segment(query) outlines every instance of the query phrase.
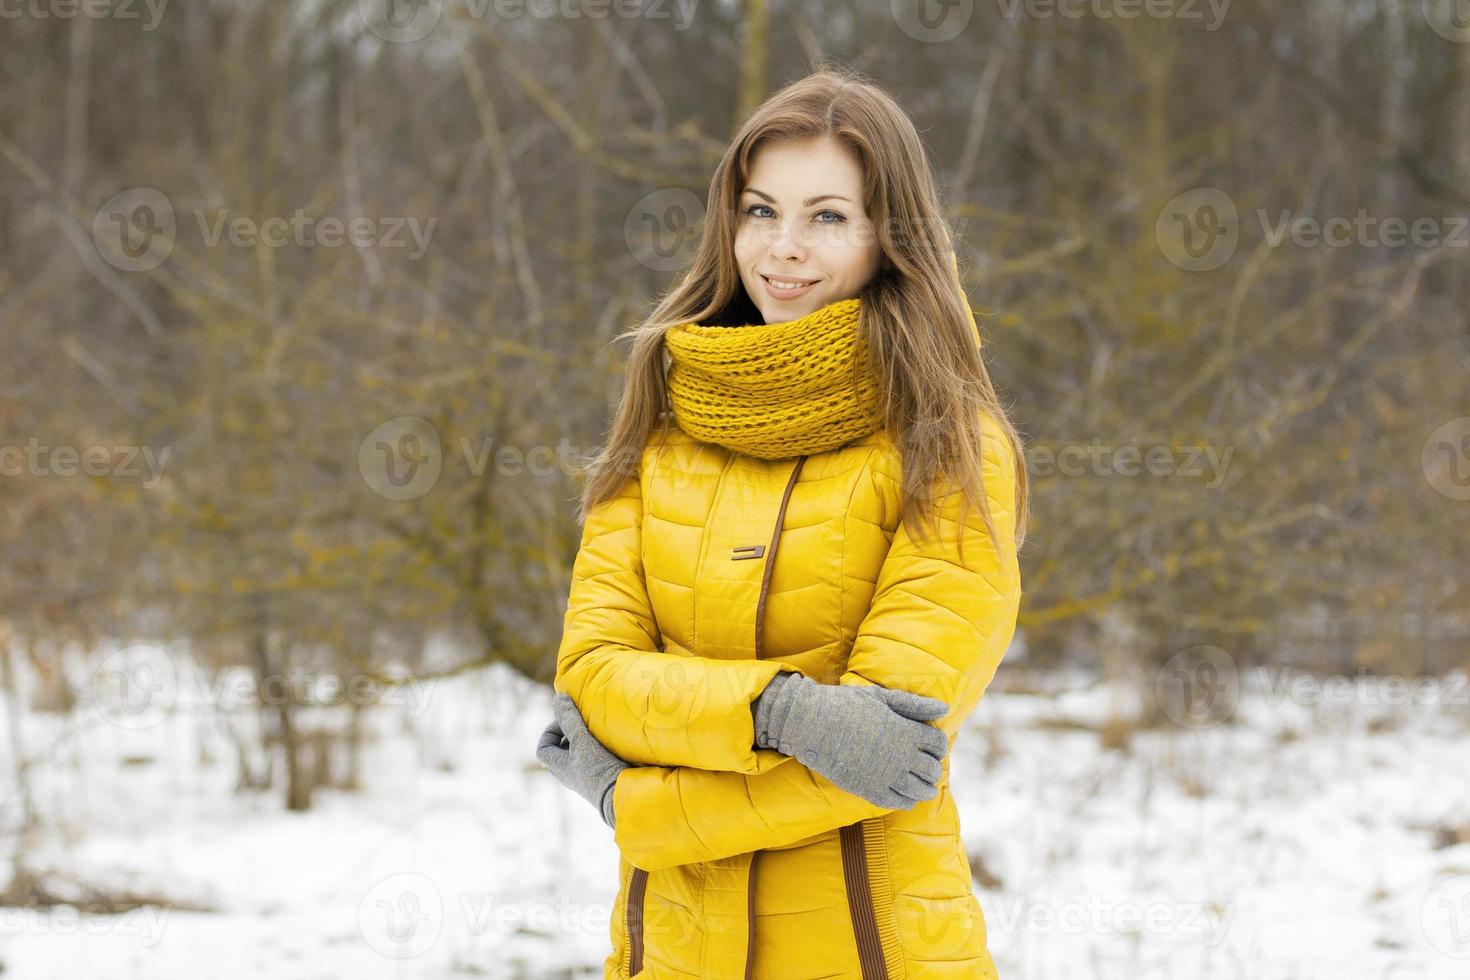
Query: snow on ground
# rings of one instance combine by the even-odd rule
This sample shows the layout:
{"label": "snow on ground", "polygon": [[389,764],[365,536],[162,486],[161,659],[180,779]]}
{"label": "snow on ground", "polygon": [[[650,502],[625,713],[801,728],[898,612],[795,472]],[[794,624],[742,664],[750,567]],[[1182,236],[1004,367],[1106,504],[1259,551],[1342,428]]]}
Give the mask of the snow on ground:
{"label": "snow on ground", "polygon": [[[180,905],[98,917],[66,908],[0,908],[0,960],[7,980],[465,977],[598,978],[606,951],[618,860],[610,833],[590,806],[558,785],[534,758],[535,739],[550,717],[550,692],[501,668],[428,684],[396,705],[372,712],[361,793],[320,792],[310,813],[285,812],[278,792],[236,794],[234,752],[215,711],[185,696],[149,725],[129,727],[87,705],[68,717],[27,715],[23,728],[42,833],[29,849],[28,864],[95,887],[162,895]],[[1005,669],[955,747],[952,782],[996,961],[1004,980],[1217,978],[1336,980],[1470,977],[1470,844],[1435,836],[1448,828],[1470,835],[1465,690],[1444,704],[1377,708],[1295,703],[1247,680],[1233,725],[1134,733],[1128,751],[1104,749],[1094,728],[1121,697],[1080,676],[1053,678],[1046,693],[1004,693]],[[1,747],[6,854],[14,849],[13,758]]]}

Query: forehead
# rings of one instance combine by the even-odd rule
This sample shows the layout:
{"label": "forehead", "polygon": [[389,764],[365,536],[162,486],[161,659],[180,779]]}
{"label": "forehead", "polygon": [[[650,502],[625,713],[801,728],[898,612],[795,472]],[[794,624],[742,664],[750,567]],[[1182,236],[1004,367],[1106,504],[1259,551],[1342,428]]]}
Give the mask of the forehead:
{"label": "forehead", "polygon": [[853,151],[827,136],[813,139],[776,141],[763,144],[755,151],[745,187],[757,189],[780,200],[797,202],[819,194],[841,194],[860,204],[863,179],[861,163]]}

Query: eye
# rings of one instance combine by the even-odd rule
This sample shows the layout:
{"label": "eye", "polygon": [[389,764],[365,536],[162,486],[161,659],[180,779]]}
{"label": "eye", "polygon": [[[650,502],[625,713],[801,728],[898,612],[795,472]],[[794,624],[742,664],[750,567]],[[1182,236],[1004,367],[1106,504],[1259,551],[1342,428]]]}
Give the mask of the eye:
{"label": "eye", "polygon": [[754,214],[754,210],[762,208],[770,210],[768,205],[758,203],[748,206],[744,209],[744,213],[756,217],[765,217],[765,215],[758,215]]}
{"label": "eye", "polygon": [[838,212],[828,209],[818,212],[817,218],[823,215],[831,215],[837,220],[833,221],[819,222],[820,223],[840,223],[847,220],[845,216]]}

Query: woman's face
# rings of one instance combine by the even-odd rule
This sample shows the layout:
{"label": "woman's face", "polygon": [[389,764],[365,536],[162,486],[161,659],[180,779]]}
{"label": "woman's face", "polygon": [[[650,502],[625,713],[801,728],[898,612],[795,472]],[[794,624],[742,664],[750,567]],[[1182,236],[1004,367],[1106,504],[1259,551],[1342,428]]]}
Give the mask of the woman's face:
{"label": "woman's face", "polygon": [[744,287],[768,324],[798,319],[832,302],[857,296],[878,271],[882,256],[875,229],[863,206],[861,163],[853,152],[832,138],[827,137],[769,142],[757,149],[748,179],[739,199],[735,240],[735,255]]}

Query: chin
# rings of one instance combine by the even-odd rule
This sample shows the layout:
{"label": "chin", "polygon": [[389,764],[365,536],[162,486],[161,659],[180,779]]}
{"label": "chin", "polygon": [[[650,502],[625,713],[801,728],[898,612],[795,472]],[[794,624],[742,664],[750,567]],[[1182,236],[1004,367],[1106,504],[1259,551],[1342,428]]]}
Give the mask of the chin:
{"label": "chin", "polygon": [[766,323],[786,322],[803,317],[819,308],[821,304],[813,305],[804,303],[799,305],[778,305],[762,311]]}

